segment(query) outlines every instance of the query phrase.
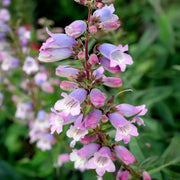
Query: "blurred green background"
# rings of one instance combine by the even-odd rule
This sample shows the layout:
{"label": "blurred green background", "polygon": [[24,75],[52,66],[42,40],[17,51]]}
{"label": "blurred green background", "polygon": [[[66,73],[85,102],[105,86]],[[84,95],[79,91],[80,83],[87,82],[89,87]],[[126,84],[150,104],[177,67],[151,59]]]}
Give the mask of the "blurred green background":
{"label": "blurred green background", "polygon": [[[180,126],[180,27],[180,0],[116,0],[114,4],[116,10],[115,13],[119,16],[121,23],[120,29],[115,32],[105,33],[99,42],[108,42],[116,45],[121,44],[129,44],[129,53],[133,57],[134,63],[132,66],[128,66],[126,72],[119,75],[123,80],[124,84],[122,89],[132,88],[134,93],[126,93],[122,95],[117,99],[117,103],[128,103],[134,105],[146,104],[148,109],[148,113],[144,119],[146,126],[139,128],[140,134],[139,138],[133,138],[129,144],[129,148],[139,161],[142,169],[146,169],[154,179],[161,180],[176,180],[180,179],[180,132],[179,134]],[[0,156],[0,179],[20,180],[29,179],[45,179],[49,180],[58,179],[68,179],[77,180],[82,179],[89,180],[96,179],[95,175],[91,176],[91,172],[81,173],[73,169],[73,164],[69,163],[59,169],[54,169],[52,159],[54,153],[57,154],[58,148],[61,149],[63,144],[51,152],[43,152],[28,144],[28,129],[26,126],[22,131],[22,125],[13,123],[7,116],[1,116],[0,127],[0,147],[1,151]],[[73,21],[79,19],[87,19],[87,9],[71,0],[13,0],[9,8],[12,15],[12,22],[16,22],[21,19],[22,24],[33,24],[34,27],[39,28],[37,21],[38,18],[45,17],[54,21],[54,27],[64,27]],[[106,174],[104,179],[112,179],[112,175]],[[118,90],[108,91],[110,95]]]}

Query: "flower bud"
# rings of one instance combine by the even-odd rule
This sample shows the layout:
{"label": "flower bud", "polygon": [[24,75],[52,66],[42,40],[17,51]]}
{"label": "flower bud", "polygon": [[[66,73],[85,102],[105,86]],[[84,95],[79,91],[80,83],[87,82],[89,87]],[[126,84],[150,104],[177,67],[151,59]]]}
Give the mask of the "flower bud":
{"label": "flower bud", "polygon": [[100,106],[104,106],[105,98],[106,100],[106,95],[99,90],[100,89],[92,89],[90,93],[90,97],[92,104],[96,107]]}
{"label": "flower bud", "polygon": [[130,153],[128,149],[127,149],[123,146],[119,146],[121,145],[117,146],[114,147],[115,151],[122,161],[127,165],[134,164],[132,163],[136,160],[134,156]]}
{"label": "flower bud", "polygon": [[96,33],[97,31],[96,25],[95,27],[94,25],[89,27],[89,32],[92,34]]}
{"label": "flower bud", "polygon": [[75,39],[76,38],[83,34],[85,31],[87,27],[86,23],[85,22],[81,20],[76,20],[78,21],[75,21],[68,26],[65,27],[65,31],[68,36]]}
{"label": "flower bud", "polygon": [[104,77],[103,79],[104,85],[108,86],[109,87],[121,87],[122,85],[122,80],[120,78],[108,77]]}
{"label": "flower bud", "polygon": [[147,172],[145,170],[143,173],[143,180],[151,180],[151,178]]}
{"label": "flower bud", "polygon": [[101,121],[104,123],[108,122],[108,117],[105,115],[103,115]]}
{"label": "flower bud", "polygon": [[84,120],[84,125],[87,129],[88,128],[94,129],[97,125],[100,119],[101,119],[102,113],[100,110],[94,110],[92,111],[86,115],[85,119]]}
{"label": "flower bud", "polygon": [[100,2],[95,2],[94,5],[95,7],[100,9],[104,7],[104,4]]}
{"label": "flower bud", "polygon": [[69,91],[73,91],[78,88],[79,85],[76,83],[68,81],[62,81],[60,84],[60,88],[63,90]]}
{"label": "flower bud", "polygon": [[102,0],[103,3],[109,3],[115,1],[113,0]]}
{"label": "flower bud", "polygon": [[78,53],[78,59],[83,60],[85,57],[84,51],[83,53],[82,51]]}
{"label": "flower bud", "polygon": [[99,63],[99,60],[96,54],[91,54],[89,58],[89,62],[92,66],[94,64],[95,65]]}

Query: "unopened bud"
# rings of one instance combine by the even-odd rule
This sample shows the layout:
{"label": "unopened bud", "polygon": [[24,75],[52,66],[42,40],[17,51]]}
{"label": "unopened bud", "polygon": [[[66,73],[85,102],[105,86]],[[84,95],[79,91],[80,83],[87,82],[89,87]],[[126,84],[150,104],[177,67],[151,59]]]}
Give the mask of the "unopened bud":
{"label": "unopened bud", "polygon": [[89,32],[93,34],[97,32],[97,30],[96,26],[90,26],[89,28]]}
{"label": "unopened bud", "polygon": [[96,54],[91,54],[89,59],[89,63],[93,65],[95,65],[99,63],[99,60]]}
{"label": "unopened bud", "polygon": [[72,91],[78,88],[78,84],[73,82],[67,81],[62,81],[60,84],[60,88],[67,91]]}
{"label": "unopened bud", "polygon": [[78,59],[83,60],[85,57],[84,51],[83,53],[82,51],[78,53]]}
{"label": "unopened bud", "polygon": [[115,1],[113,0],[102,0],[103,3],[109,3]]}
{"label": "unopened bud", "polygon": [[108,117],[105,115],[103,115],[101,120],[104,124],[105,123],[108,121]]}
{"label": "unopened bud", "polygon": [[96,25],[98,29],[103,29],[104,27],[105,26],[101,23],[100,23]]}
{"label": "unopened bud", "polygon": [[94,5],[95,7],[100,9],[104,7],[104,4],[100,2],[95,2]]}

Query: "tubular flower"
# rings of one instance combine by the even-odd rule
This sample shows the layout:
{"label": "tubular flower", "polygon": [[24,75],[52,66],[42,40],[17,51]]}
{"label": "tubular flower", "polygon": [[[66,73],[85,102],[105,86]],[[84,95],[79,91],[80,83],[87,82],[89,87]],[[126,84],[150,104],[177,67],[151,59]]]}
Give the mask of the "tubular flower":
{"label": "tubular flower", "polygon": [[124,72],[126,68],[126,64],[130,64],[129,65],[133,64],[133,62],[131,56],[123,52],[128,50],[128,45],[125,45],[124,47],[121,45],[118,46],[118,47],[114,45],[107,43],[105,43],[103,44],[98,48],[101,54],[110,60],[110,67],[116,67],[118,65],[120,68],[122,72]]}
{"label": "tubular flower", "polygon": [[128,117],[135,116],[132,121],[133,122],[137,121],[138,125],[143,125],[141,124],[145,125],[143,119],[142,120],[139,116],[145,115],[147,111],[147,108],[146,110],[145,105],[137,106],[136,107],[128,104],[121,104],[117,106],[116,107],[119,113],[120,112],[123,116]]}
{"label": "tubular flower", "polygon": [[124,117],[117,113],[111,113],[113,114],[108,114],[109,117],[112,125],[117,129],[116,134],[115,141],[119,141],[124,140],[124,143],[127,144],[130,140],[131,135],[136,136],[138,136],[138,134],[136,126],[134,126],[131,122],[127,121]]}
{"label": "tubular flower", "polygon": [[90,169],[95,169],[97,173],[99,176],[103,176],[105,172],[106,171],[110,172],[114,172],[115,170],[115,166],[110,157],[111,156],[111,152],[109,148],[107,147],[102,147],[99,151],[95,153],[93,158],[90,159],[87,165],[87,168]]}
{"label": "tubular flower", "polygon": [[69,37],[65,34],[55,34],[51,33],[47,28],[47,32],[51,37],[47,39],[48,40],[44,43],[43,44],[40,49],[40,53],[38,58],[40,61],[47,62],[52,62],[60,60],[65,59],[73,55],[72,47],[76,45],[77,45],[77,40],[76,42],[73,38]]}
{"label": "tubular flower", "polygon": [[83,89],[79,88],[81,89],[77,89],[68,95],[65,93],[60,94],[65,98],[61,100],[59,100],[55,103],[54,108],[57,111],[63,111],[67,113],[71,113],[74,116],[80,114],[80,108],[81,110],[80,104],[85,100],[87,93],[87,91]]}
{"label": "tubular flower", "polygon": [[25,61],[23,67],[23,71],[24,71],[28,74],[32,74],[30,73],[35,72],[39,70],[39,68],[37,62],[36,63],[35,59],[31,58],[33,57],[28,56]]}
{"label": "tubular flower", "polygon": [[114,5],[112,4],[108,6],[106,5],[101,9],[96,10],[93,14],[93,16],[98,17],[101,22],[105,22],[109,21],[110,22],[114,22],[118,20],[119,19],[118,16],[113,14],[115,10]]}

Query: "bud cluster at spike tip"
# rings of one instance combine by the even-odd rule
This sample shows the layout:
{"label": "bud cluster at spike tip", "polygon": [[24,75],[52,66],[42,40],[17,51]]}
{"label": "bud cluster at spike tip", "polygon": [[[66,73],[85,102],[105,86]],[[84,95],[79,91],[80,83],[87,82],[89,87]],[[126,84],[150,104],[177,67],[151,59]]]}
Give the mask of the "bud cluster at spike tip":
{"label": "bud cluster at spike tip", "polygon": [[[144,105],[136,106],[128,104],[113,104],[116,95],[108,97],[101,86],[107,86],[110,88],[118,88],[122,86],[123,82],[119,75],[123,76],[122,72],[126,71],[126,66],[134,64],[132,58],[126,51],[128,51],[128,45],[115,45],[108,43],[94,45],[94,51],[88,50],[88,42],[92,39],[94,34],[101,31],[113,31],[120,27],[118,16],[115,13],[115,9],[113,4],[105,4],[113,2],[113,0],[75,0],[75,1],[88,7],[89,11],[88,20],[77,20],[65,27],[65,34],[53,34],[47,28],[47,33],[51,36],[42,45],[40,49],[39,60],[42,62],[49,62],[60,61],[68,58],[73,60],[75,65],[77,59],[81,63],[81,67],[61,64],[56,69],[56,74],[60,79],[60,88],[69,93],[61,93],[62,98],[56,101],[53,108],[51,108],[52,113],[49,118],[51,135],[55,133],[60,134],[63,130],[63,126],[68,126],[66,133],[67,137],[72,139],[70,146],[73,151],[69,154],[63,154],[58,157],[58,161],[56,165],[62,166],[63,162],[74,161],[74,167],[82,171],[93,169],[95,170],[99,179],[102,179],[105,172],[116,172],[115,161],[120,160],[125,167],[139,162],[128,149],[122,145],[117,145],[121,140],[125,145],[131,141],[131,137],[139,135],[137,126],[145,125],[142,116],[146,114],[147,110]],[[127,179],[132,176],[130,171],[122,169],[117,169],[118,173],[116,179]],[[109,128],[116,130],[115,136],[112,139],[107,130]],[[148,177],[146,170],[137,176]],[[106,75],[106,71],[116,75],[116,77],[110,77]],[[81,144],[82,149],[76,149],[76,143]]]}

